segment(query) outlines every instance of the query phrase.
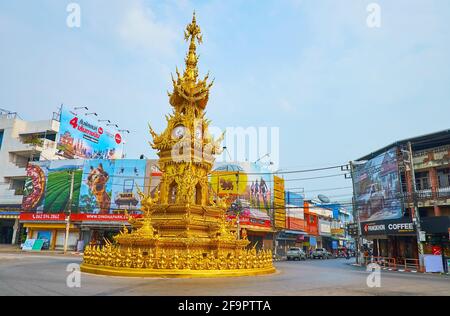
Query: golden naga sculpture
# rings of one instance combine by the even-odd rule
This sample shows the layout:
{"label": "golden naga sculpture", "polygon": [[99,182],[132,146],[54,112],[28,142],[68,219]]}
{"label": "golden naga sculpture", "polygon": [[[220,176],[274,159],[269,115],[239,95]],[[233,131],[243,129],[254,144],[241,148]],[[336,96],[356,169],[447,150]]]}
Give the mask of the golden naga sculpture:
{"label": "golden naga sculpture", "polygon": [[100,274],[128,276],[207,277],[253,275],[271,273],[275,271],[270,250],[247,249],[249,242],[247,238],[238,239],[225,215],[228,206],[224,200],[214,196],[208,184],[208,176],[212,169],[215,155],[220,153],[223,135],[215,141],[208,131],[210,122],[205,117],[204,110],[207,104],[212,83],[208,83],[208,75],[202,80],[198,80],[196,44],[202,42],[201,30],[197,24],[194,12],[192,22],[186,27],[185,38],[189,43],[189,49],[185,61],[186,68],[182,76],[176,69],[177,78],[173,80],[173,92],[169,93],[170,103],[173,108],[173,114],[166,116],[167,128],[159,135],[149,126],[153,140],[150,144],[159,154],[159,167],[162,172],[159,188],[154,195],[137,190],[141,200],[142,218],[128,219],[132,227],[131,232],[124,226],[124,230],[114,237],[114,243],[108,243],[103,247],[86,246],[81,271]]}

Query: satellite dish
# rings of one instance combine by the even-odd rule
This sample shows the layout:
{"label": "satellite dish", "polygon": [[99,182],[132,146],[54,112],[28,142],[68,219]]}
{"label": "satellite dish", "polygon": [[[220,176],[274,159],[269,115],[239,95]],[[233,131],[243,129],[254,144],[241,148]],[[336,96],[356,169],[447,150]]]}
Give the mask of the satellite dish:
{"label": "satellite dish", "polygon": [[318,198],[322,203],[330,203],[330,199],[326,196],[322,194],[320,194],[319,193]]}

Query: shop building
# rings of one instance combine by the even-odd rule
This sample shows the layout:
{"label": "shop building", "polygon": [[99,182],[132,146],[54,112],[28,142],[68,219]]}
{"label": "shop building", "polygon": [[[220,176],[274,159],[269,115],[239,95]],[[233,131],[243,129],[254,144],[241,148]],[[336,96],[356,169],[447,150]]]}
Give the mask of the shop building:
{"label": "shop building", "polygon": [[18,213],[21,209],[24,188],[26,176],[26,169],[28,162],[55,159],[56,144],[55,141],[59,126],[58,116],[54,114],[52,119],[40,121],[24,121],[17,113],[0,109],[0,210],[0,243],[18,243],[21,236],[20,232],[21,226],[18,221]]}
{"label": "shop building", "polygon": [[285,194],[286,220],[286,224],[285,229],[281,230],[277,235],[277,254],[284,256],[290,247],[298,247],[307,251],[305,244],[308,242],[307,235],[307,225],[305,220],[304,203],[304,197],[302,194],[294,192],[286,191]]}
{"label": "shop building", "polygon": [[[387,231],[376,239],[373,234],[368,236],[370,240],[374,240],[374,249],[381,255],[394,256],[398,259],[406,258],[419,259],[417,242],[416,217],[420,218],[421,240],[425,256],[442,255],[442,268],[447,268],[447,261],[450,257],[449,239],[450,219],[450,130],[443,131],[399,141],[376,151],[357,160],[362,165],[356,173],[353,182],[357,189],[355,193],[358,213],[362,220],[361,226],[376,227],[381,227],[392,224],[384,220],[397,220],[412,224],[415,228],[408,232]],[[372,181],[366,181],[372,174],[378,165],[378,174]],[[414,209],[418,209],[418,217]],[[367,218],[370,213],[373,218]],[[384,155],[384,159],[378,159]],[[366,182],[365,186],[360,184]],[[410,161],[412,155],[412,165]],[[378,164],[373,162],[378,160]]]}

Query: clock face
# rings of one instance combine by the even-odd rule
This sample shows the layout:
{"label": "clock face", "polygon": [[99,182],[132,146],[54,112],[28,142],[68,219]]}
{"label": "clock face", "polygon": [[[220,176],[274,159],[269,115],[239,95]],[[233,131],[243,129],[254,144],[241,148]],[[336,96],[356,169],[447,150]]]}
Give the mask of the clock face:
{"label": "clock face", "polygon": [[200,126],[198,126],[195,131],[195,135],[196,139],[200,140],[201,139],[202,139],[203,134],[202,127]]}
{"label": "clock face", "polygon": [[185,133],[185,127],[183,125],[179,125],[175,127],[172,132],[172,137],[174,138],[178,138],[178,139],[183,137]]}

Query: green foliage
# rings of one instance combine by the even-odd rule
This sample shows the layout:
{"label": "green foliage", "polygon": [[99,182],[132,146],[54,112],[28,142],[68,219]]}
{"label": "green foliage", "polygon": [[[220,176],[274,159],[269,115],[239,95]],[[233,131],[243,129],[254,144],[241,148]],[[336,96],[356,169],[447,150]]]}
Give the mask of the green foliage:
{"label": "green foliage", "polygon": [[[45,211],[53,213],[57,213],[62,212],[68,209],[69,197],[70,197],[71,175],[66,170],[49,173],[47,182],[46,195],[44,209]],[[75,213],[78,209],[78,203],[80,192],[82,174],[82,170],[76,170],[74,176],[74,186],[72,202],[71,209]]]}

